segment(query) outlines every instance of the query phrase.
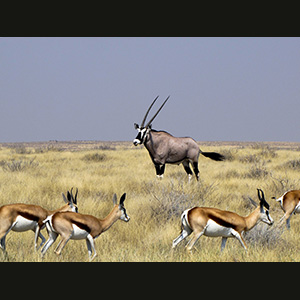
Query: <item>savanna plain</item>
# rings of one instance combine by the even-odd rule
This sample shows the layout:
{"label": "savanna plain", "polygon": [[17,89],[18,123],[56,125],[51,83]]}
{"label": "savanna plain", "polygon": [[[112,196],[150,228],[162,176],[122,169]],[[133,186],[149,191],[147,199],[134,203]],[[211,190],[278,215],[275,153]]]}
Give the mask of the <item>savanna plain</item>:
{"label": "savanna plain", "polygon": [[[127,212],[131,219],[128,223],[118,220],[111,228],[96,239],[95,246],[98,254],[93,262],[223,262],[300,261],[300,215],[291,218],[291,229],[287,230],[284,226],[278,226],[278,222],[283,214],[279,204],[270,197],[277,198],[290,189],[300,189],[300,143],[198,142],[202,151],[214,151],[225,155],[226,160],[218,163],[200,155],[199,161],[200,179],[198,183],[194,176],[190,183],[182,166],[167,165],[163,180],[156,178],[155,169],[146,149],[142,146],[134,147],[131,142],[100,142],[94,141],[60,142],[53,141],[42,143],[0,143],[0,205],[15,203],[37,204],[48,209],[55,209],[64,205],[61,193],[65,193],[73,187],[78,189],[78,207],[80,213],[90,214],[103,219],[111,210],[113,206],[112,198],[115,192],[119,199],[123,192],[127,193],[125,204]],[[202,236],[195,245],[191,253],[187,253],[185,246],[189,237],[172,250],[172,241],[179,235],[181,227],[180,216],[185,209],[197,206],[206,206],[233,211],[243,216],[247,215],[255,209],[249,198],[250,197],[258,203],[257,188],[263,189],[266,199],[270,205],[270,213],[275,222],[272,227],[262,223],[243,235],[248,246],[247,253],[236,239],[229,239],[223,253],[220,252],[221,238],[210,238]],[[89,261],[85,240],[70,240],[59,257],[53,252],[60,238],[55,242],[42,259],[39,251],[34,252],[34,232],[28,231],[23,233],[10,232],[6,239],[7,257],[0,250],[0,261],[21,262],[76,262]],[[41,233],[48,239],[47,232],[44,228]]]}

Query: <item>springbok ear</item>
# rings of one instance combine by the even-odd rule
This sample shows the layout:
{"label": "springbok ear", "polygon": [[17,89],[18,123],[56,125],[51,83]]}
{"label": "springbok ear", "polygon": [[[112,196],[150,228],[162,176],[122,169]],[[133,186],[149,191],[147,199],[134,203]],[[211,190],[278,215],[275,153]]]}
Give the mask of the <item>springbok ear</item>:
{"label": "springbok ear", "polygon": [[136,123],[134,123],[134,128],[137,129],[139,128],[139,125]]}
{"label": "springbok ear", "polygon": [[113,196],[113,204],[116,205],[117,203],[117,196],[115,193]]}
{"label": "springbok ear", "polygon": [[65,195],[64,194],[63,192],[62,195],[62,196],[65,203],[68,203],[68,201]]}
{"label": "springbok ear", "polygon": [[248,198],[252,204],[253,205],[256,207],[257,207],[257,203],[250,197],[248,197]]}
{"label": "springbok ear", "polygon": [[120,201],[120,205],[123,205],[123,201],[124,202],[126,197],[126,193],[125,193],[121,196]]}

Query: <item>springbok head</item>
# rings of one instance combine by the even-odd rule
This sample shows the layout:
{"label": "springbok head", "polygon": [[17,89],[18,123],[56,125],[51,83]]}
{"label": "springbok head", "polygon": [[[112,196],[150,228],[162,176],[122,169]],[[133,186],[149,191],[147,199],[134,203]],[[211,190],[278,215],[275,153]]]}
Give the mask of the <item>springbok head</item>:
{"label": "springbok head", "polygon": [[138,135],[136,137],[133,141],[133,144],[136,146],[145,142],[147,135],[151,129],[152,123],[155,118],[163,107],[169,98],[171,96],[168,96],[156,113],[146,125],[144,125],[149,112],[159,96],[157,96],[152,103],[148,109],[142,121],[141,125],[139,125],[136,123],[134,123],[134,126],[137,131],[138,131]]}
{"label": "springbok head", "polygon": [[117,200],[117,196],[118,195],[114,194],[113,199],[113,203],[115,207],[117,210],[117,214],[120,220],[127,222],[131,219],[130,218],[127,214],[126,211],[124,204],[125,199],[126,197],[126,193],[125,193],[121,196],[119,204],[118,204]]}
{"label": "springbok head", "polygon": [[261,189],[257,189],[258,193],[258,197],[260,201],[260,220],[265,223],[269,225],[272,225],[274,222],[272,218],[269,213],[269,205],[265,199],[264,193]]}
{"label": "springbok head", "polygon": [[66,211],[72,211],[77,213],[78,212],[77,201],[78,192],[78,188],[76,188],[75,198],[73,195],[73,186],[71,189],[71,192],[68,191],[67,193],[67,197],[66,197],[63,192],[62,195],[63,199],[68,206],[66,207]]}

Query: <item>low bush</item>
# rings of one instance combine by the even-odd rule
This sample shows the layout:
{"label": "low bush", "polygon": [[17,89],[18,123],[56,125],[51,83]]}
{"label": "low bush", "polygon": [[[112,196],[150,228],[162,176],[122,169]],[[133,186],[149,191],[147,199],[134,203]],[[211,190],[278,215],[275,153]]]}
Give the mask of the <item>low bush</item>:
{"label": "low bush", "polygon": [[31,168],[35,168],[40,165],[39,164],[39,163],[35,161],[35,158],[34,158],[30,160],[23,159],[19,160],[3,161],[1,161],[0,164],[2,167],[3,171],[10,172],[18,172],[26,170]]}
{"label": "low bush", "polygon": [[266,169],[265,164],[264,162],[259,162],[252,164],[248,173],[245,174],[245,177],[248,178],[255,179],[259,179],[264,178],[269,175],[269,171]]}
{"label": "low bush", "polygon": [[83,160],[89,162],[101,162],[105,160],[106,160],[106,155],[104,154],[95,153],[91,154],[88,154],[84,155]]}
{"label": "low bush", "polygon": [[282,235],[284,230],[284,226],[278,227],[280,226],[269,226],[265,224],[261,223],[256,226],[252,229],[250,231],[246,232],[244,237],[247,244],[258,245],[264,247],[273,248],[271,247],[278,246],[279,242],[284,242]]}
{"label": "low bush", "polygon": [[283,168],[286,169],[286,168],[294,170],[300,170],[300,160],[292,160],[288,161],[280,166]]}

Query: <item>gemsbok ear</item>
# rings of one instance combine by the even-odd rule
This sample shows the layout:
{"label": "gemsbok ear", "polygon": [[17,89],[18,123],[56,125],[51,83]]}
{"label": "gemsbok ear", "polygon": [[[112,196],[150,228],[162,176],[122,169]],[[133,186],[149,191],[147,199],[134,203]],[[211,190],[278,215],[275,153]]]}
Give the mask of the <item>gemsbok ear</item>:
{"label": "gemsbok ear", "polygon": [[121,196],[120,201],[120,205],[123,205],[123,201],[124,202],[126,197],[126,193],[125,193]]}
{"label": "gemsbok ear", "polygon": [[134,128],[137,129],[139,128],[139,125],[136,123],[134,123]]}
{"label": "gemsbok ear", "polygon": [[117,196],[115,193],[113,196],[113,204],[116,205],[117,203]]}

